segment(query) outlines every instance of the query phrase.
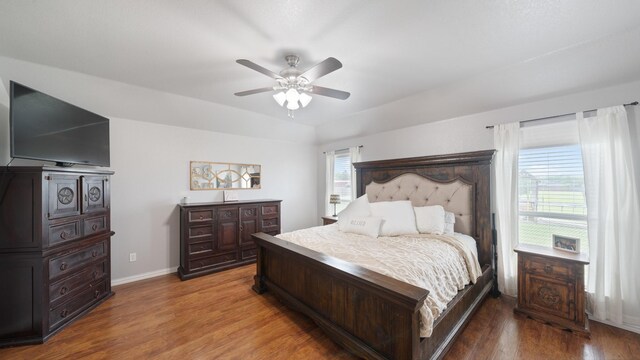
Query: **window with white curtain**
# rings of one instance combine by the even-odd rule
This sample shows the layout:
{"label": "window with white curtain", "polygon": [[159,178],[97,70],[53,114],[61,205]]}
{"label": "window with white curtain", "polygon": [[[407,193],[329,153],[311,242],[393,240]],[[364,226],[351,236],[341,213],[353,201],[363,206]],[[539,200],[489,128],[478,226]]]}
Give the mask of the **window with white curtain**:
{"label": "window with white curtain", "polygon": [[339,194],[341,203],[336,205],[337,212],[339,212],[345,208],[352,199],[352,170],[351,155],[349,149],[335,151],[333,183],[333,194]]}
{"label": "window with white curtain", "polygon": [[577,134],[577,125],[574,120],[564,122],[521,128],[521,148],[519,154],[518,202],[519,208],[519,242],[552,247],[552,235],[561,235],[580,239],[580,251],[588,253],[589,244],[587,229],[587,214],[582,157]]}

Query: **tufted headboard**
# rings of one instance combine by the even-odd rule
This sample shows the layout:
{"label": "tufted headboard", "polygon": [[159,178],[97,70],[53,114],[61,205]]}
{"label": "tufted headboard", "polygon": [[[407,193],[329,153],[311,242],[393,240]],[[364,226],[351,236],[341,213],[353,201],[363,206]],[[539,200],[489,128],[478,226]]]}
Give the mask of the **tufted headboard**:
{"label": "tufted headboard", "polygon": [[490,165],[495,150],[482,151],[422,157],[362,162],[355,164],[357,180],[357,195],[360,196],[366,193],[370,202],[401,200],[411,200],[414,206],[419,206],[440,204],[447,210],[456,213],[455,231],[473,236],[477,241],[480,264],[491,264],[492,254],[491,250]]}
{"label": "tufted headboard", "polygon": [[454,212],[456,219],[454,227],[456,232],[473,236],[474,202],[474,189],[473,184],[459,178],[444,182],[435,180],[412,173],[406,173],[383,183],[372,182],[366,185],[366,193],[370,202],[402,200],[410,200],[414,207],[433,205],[442,205],[446,211]]}

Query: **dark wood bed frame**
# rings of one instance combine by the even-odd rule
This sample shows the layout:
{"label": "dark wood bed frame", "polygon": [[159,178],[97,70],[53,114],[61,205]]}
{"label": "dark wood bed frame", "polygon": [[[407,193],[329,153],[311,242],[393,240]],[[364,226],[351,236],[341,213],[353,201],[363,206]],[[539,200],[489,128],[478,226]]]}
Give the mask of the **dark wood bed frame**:
{"label": "dark wood bed frame", "polygon": [[405,173],[414,173],[436,181],[447,182],[459,178],[474,185],[474,216],[472,235],[477,241],[479,259],[483,272],[475,285],[469,285],[461,290],[435,322],[432,335],[428,338],[419,338],[419,311],[428,294],[427,290],[405,283],[358,266],[262,233],[252,235],[258,246],[257,263],[254,290],[259,293],[269,291],[290,307],[307,315],[335,341],[356,355],[369,359],[439,359],[446,353],[455,338],[463,329],[474,312],[496,284],[493,263],[495,258],[490,217],[490,164],[495,150],[444,155],[355,163],[357,175],[357,195],[364,194],[366,185],[372,181],[383,183]]}

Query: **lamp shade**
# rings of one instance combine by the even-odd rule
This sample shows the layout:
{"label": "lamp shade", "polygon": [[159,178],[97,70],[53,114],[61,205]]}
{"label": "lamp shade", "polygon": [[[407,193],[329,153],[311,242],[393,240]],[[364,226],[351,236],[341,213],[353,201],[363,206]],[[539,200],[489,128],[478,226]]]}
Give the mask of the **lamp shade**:
{"label": "lamp shade", "polygon": [[299,100],[303,108],[307,106],[312,99],[313,98],[309,95],[303,92],[299,94]]}
{"label": "lamp shade", "polygon": [[284,106],[284,102],[286,101],[286,95],[285,93],[281,91],[273,95],[273,97],[277,103],[281,106]]}
{"label": "lamp shade", "polygon": [[329,203],[332,204],[339,204],[340,202],[340,195],[338,194],[331,194],[330,196]]}

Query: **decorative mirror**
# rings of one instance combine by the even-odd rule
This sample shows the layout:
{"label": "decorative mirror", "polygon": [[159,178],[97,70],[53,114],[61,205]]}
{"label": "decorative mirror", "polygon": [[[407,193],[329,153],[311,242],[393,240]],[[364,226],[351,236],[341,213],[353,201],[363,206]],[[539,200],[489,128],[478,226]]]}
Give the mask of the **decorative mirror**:
{"label": "decorative mirror", "polygon": [[190,163],[190,190],[213,190],[236,189],[261,189],[260,180],[261,166],[254,164],[245,164],[223,163],[192,161]]}

